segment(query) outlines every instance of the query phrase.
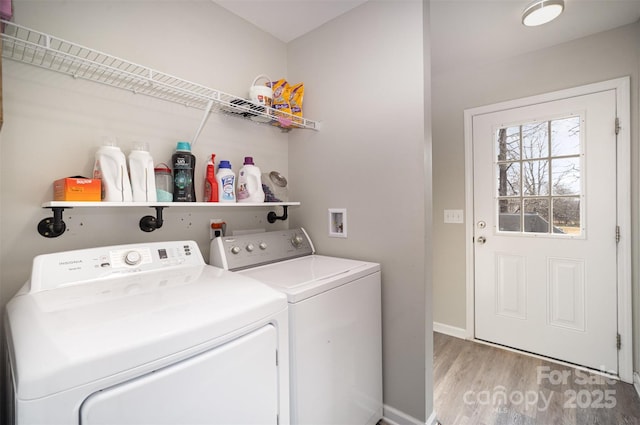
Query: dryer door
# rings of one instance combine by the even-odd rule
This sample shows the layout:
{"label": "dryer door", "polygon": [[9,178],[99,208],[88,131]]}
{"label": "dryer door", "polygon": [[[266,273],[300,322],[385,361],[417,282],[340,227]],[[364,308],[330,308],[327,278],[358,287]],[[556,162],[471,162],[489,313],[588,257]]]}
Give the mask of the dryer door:
{"label": "dryer door", "polygon": [[278,412],[278,378],[276,361],[277,331],[273,325],[266,325],[258,330],[203,353],[95,393],[88,397],[81,406],[80,415],[82,425],[110,424],[129,425],[152,424],[156,425],[207,424],[276,424]]}

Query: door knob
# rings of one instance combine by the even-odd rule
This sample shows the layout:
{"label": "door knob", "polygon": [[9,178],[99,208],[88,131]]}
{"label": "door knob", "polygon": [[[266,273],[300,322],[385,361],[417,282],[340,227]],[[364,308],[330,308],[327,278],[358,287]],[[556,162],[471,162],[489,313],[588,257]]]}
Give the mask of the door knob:
{"label": "door knob", "polygon": [[486,242],[486,238],[483,236],[481,236],[477,238],[477,243],[482,244],[484,244]]}

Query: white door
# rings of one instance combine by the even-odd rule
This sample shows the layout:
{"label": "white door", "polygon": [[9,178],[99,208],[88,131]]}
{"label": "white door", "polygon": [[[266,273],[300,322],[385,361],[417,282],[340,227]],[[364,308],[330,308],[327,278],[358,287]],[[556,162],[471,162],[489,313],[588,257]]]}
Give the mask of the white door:
{"label": "white door", "polygon": [[474,177],[475,334],[476,338],[592,368],[618,373],[617,333],[616,150],[616,90],[604,91],[473,116],[472,124]]}

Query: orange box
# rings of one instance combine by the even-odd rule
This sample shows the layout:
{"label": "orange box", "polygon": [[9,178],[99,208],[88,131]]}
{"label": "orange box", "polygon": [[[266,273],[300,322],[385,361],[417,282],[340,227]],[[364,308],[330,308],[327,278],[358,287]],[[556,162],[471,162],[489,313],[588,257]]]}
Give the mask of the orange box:
{"label": "orange box", "polygon": [[54,201],[101,201],[101,179],[91,179],[79,177],[70,177],[68,178],[64,178],[54,181]]}

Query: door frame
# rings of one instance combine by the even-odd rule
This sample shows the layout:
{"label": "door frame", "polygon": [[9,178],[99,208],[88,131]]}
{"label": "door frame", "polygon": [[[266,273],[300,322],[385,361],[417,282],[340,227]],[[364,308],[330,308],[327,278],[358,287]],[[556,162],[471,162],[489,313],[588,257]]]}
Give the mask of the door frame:
{"label": "door frame", "polygon": [[490,113],[609,90],[616,90],[616,106],[620,127],[618,135],[616,156],[617,166],[616,175],[617,183],[617,221],[620,228],[620,240],[618,244],[617,261],[618,278],[617,283],[617,324],[622,343],[618,355],[618,373],[621,380],[628,383],[633,383],[632,283],[631,262],[631,174],[630,84],[630,76],[605,81],[547,93],[464,110],[465,172],[465,197],[466,211],[465,215],[466,285],[466,339],[475,339],[475,315],[474,246],[473,242],[474,227],[473,142],[473,116]]}

